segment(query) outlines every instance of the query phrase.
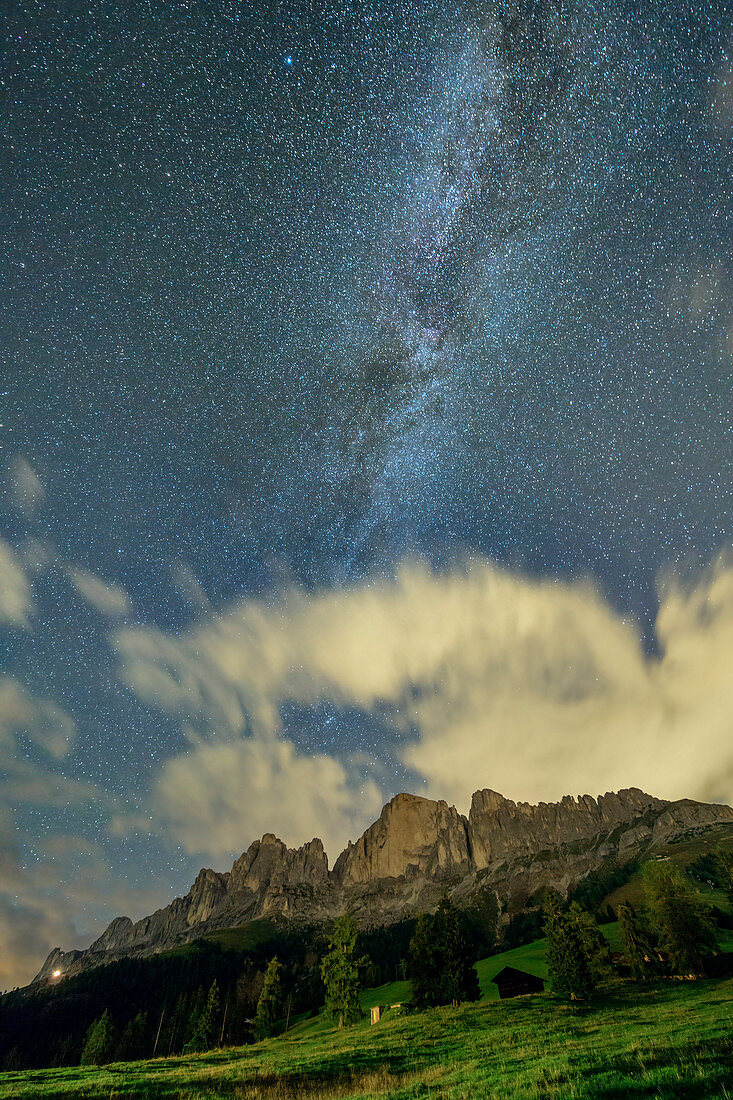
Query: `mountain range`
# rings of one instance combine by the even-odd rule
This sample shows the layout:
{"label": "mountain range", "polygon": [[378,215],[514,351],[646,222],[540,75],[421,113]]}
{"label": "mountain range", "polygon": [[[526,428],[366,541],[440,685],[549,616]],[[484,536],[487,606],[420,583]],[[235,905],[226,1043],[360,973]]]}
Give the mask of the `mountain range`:
{"label": "mountain range", "polygon": [[378,819],[329,866],[322,842],[316,838],[294,850],[270,833],[253,842],[226,873],[203,868],[187,894],[135,923],[123,915],[114,919],[100,937],[83,951],[52,950],[33,982],[73,974],[119,958],[153,954],[193,940],[214,930],[239,926],[259,917],[306,924],[325,922],[348,910],[365,926],[385,925],[433,908],[446,891],[460,904],[467,904],[483,890],[492,890],[503,914],[522,911],[545,887],[565,892],[603,862],[627,863],[642,856],[650,847],[733,821],[733,808],[688,800],[666,801],[632,788],[598,796],[564,797],[560,802],[532,804],[512,801],[487,788],[474,793],[467,817],[446,802],[400,793],[384,806]]}

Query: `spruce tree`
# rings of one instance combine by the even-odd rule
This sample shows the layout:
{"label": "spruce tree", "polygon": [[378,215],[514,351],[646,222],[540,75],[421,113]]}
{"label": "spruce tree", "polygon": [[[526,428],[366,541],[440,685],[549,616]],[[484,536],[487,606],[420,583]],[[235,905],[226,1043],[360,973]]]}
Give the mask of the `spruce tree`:
{"label": "spruce tree", "polygon": [[729,904],[733,907],[733,851],[720,849],[716,854],[716,863],[720,880],[726,892]]}
{"label": "spruce tree", "polygon": [[270,1037],[275,1034],[276,1026],[282,1015],[282,966],[277,958],[273,956],[268,965],[261,993],[258,1001],[254,1024],[254,1035],[256,1040],[260,1040]]}
{"label": "spruce tree", "polygon": [[80,1059],[80,1065],[99,1065],[107,1063],[111,1058],[115,1038],[113,1021],[106,1009],[101,1016],[91,1024],[87,1032]]}
{"label": "spruce tree", "polygon": [[704,956],[715,949],[716,939],[714,926],[698,893],[693,887],[691,881],[677,865],[668,860],[647,862],[643,868],[646,904],[654,930],[658,937],[661,948],[668,954],[673,970],[677,973],[701,976],[704,972]]}
{"label": "spruce tree", "polygon": [[418,918],[417,924],[408,949],[407,974],[411,982],[414,1003],[420,1009],[443,1002],[438,999],[437,978],[441,968],[440,952],[432,934],[433,924],[431,915],[421,914]]}
{"label": "spruce tree", "polygon": [[215,980],[210,988],[207,999],[195,1022],[191,1038],[185,1049],[192,1051],[201,1052],[211,1049],[214,1045],[219,1013],[219,995],[217,982]]}
{"label": "spruce tree", "polygon": [[408,973],[412,983],[415,1004],[420,1008],[478,1000],[480,994],[477,975],[474,965],[474,953],[464,927],[464,917],[448,898],[443,897],[434,915],[421,915],[410,943],[408,959]]}
{"label": "spruce tree", "polygon": [[326,997],[326,1010],[329,1016],[338,1021],[339,1028],[356,1022],[362,1015],[359,999],[359,973],[363,960],[356,957],[357,930],[352,917],[347,914],[335,920],[329,943],[329,949],[321,963],[321,976],[325,987]]}
{"label": "spruce tree", "polygon": [[567,907],[558,895],[550,895],[545,901],[544,909],[545,919],[543,931],[547,941],[547,965],[555,993],[573,1000],[584,1000],[592,995],[600,978],[606,973],[610,962],[610,954],[607,943],[591,915],[574,902]]}
{"label": "spruce tree", "polygon": [[470,905],[465,911],[468,927],[477,946],[484,954],[490,953],[495,947],[497,939],[497,931],[499,908],[495,891],[489,887],[485,887],[475,895]]}
{"label": "spruce tree", "polygon": [[584,909],[576,902],[571,902],[568,911],[569,916],[575,923],[594,983],[596,984],[610,973],[611,966],[611,953],[609,945],[599,926],[594,914]]}
{"label": "spruce tree", "polygon": [[123,1061],[137,1060],[146,1056],[146,1041],[147,1017],[145,1012],[140,1012],[125,1026],[118,1046],[117,1055],[118,1060]]}
{"label": "spruce tree", "polygon": [[630,902],[622,902],[618,908],[619,933],[623,950],[634,978],[642,978],[651,976],[659,971],[658,952],[652,941],[652,935]]}

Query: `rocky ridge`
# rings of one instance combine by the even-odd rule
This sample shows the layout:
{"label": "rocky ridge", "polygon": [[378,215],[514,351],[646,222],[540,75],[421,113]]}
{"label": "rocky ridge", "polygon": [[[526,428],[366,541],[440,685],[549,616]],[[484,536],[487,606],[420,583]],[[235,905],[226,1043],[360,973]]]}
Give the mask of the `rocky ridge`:
{"label": "rocky ridge", "polygon": [[504,911],[520,909],[537,890],[550,886],[563,892],[606,859],[625,861],[639,855],[652,843],[721,823],[733,823],[733,808],[685,800],[669,802],[632,788],[594,798],[588,795],[537,805],[512,801],[489,789],[475,792],[467,818],[445,802],[401,793],[384,806],[379,817],[354,844],[349,843],[330,870],[322,842],[317,838],[294,850],[270,833],[253,842],[227,873],[202,868],[188,894],[136,923],[118,916],[86,951],[52,951],[34,981],[48,979],[58,970],[65,976],[122,957],[156,953],[220,928],[233,927],[262,916],[304,922],[327,921],[348,909],[364,924],[385,924],[433,907],[447,889],[459,902],[485,887],[493,888]]}

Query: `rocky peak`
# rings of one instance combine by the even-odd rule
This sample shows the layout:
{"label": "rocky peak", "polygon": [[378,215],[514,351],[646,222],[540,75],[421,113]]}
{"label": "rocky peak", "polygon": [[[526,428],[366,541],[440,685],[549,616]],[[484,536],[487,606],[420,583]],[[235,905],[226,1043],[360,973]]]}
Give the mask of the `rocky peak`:
{"label": "rocky peak", "polygon": [[101,936],[90,946],[90,951],[102,951],[113,950],[119,945],[125,942],[133,925],[132,920],[126,916],[120,916],[112,920]]}
{"label": "rocky peak", "polygon": [[460,867],[467,870],[471,861],[466,819],[444,801],[435,801],[422,797],[403,793],[396,796],[384,806],[379,818],[354,845],[350,845],[337,861],[333,871],[337,880],[344,884],[363,883],[378,879],[420,875],[439,876]]}
{"label": "rocky peak", "polygon": [[200,871],[187,897],[188,904],[187,921],[190,926],[206,921],[218,907],[227,894],[227,885],[231,873],[221,873],[205,868]]}
{"label": "rocky peak", "polygon": [[321,840],[316,838],[297,849],[290,849],[272,833],[267,833],[258,841],[253,842],[247,850],[233,865],[228,884],[229,895],[235,895],[243,891],[261,892],[281,882],[326,882],[328,878],[328,861]]}
{"label": "rocky peak", "polygon": [[516,856],[525,851],[536,851],[591,838],[642,815],[649,809],[661,810],[668,804],[634,788],[617,792],[601,795],[597,800],[590,795],[566,796],[558,803],[516,803],[491,790],[479,790],[473,795],[469,817],[469,825],[476,868],[488,867],[493,861]]}
{"label": "rocky peak", "polygon": [[488,788],[474,793],[468,819],[447,803],[405,793],[395,796],[355,844],[350,843],[330,872],[322,842],[318,838],[291,850],[271,832],[253,842],[227,873],[202,868],[188,894],[136,923],[118,916],[88,950],[81,952],[52,951],[37,978],[53,980],[54,969],[68,975],[122,956],[151,954],[218,928],[234,927],[261,916],[324,922],[349,909],[367,924],[383,924],[433,908],[447,886],[463,899],[489,884],[504,904],[520,907],[541,888],[549,887],[563,891],[606,859],[629,859],[647,851],[650,843],[733,821],[732,807],[682,800],[670,803],[632,788],[599,796],[567,796],[555,804],[515,802]]}

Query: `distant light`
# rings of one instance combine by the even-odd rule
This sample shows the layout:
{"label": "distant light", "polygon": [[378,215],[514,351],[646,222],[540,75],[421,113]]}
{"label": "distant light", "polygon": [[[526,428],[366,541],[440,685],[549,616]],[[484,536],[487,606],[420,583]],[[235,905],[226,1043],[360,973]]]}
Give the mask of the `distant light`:
{"label": "distant light", "polygon": [[52,977],[56,978],[60,976],[61,974],[61,970],[57,969],[52,972]]}
{"label": "distant light", "polygon": [[293,60],[292,56],[287,56],[285,59],[285,64],[289,66],[293,65]]}

